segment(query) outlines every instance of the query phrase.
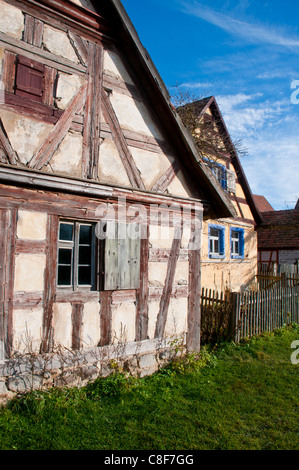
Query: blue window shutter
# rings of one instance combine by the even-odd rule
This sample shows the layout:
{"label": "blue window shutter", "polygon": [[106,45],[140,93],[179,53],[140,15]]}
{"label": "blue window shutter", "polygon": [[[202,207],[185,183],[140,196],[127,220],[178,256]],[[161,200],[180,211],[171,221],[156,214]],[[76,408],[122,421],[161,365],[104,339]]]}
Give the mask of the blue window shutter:
{"label": "blue window shutter", "polygon": [[225,167],[223,165],[222,170],[222,178],[221,185],[222,183],[222,187],[225,191],[227,188],[227,171]]}
{"label": "blue window shutter", "polygon": [[244,229],[240,229],[240,256],[243,257],[244,257],[245,249],[245,244]]}
{"label": "blue window shutter", "polygon": [[[244,230],[243,228],[231,227],[230,232],[230,236],[231,254],[231,258],[233,259],[237,259],[244,258],[245,250],[245,241]],[[239,236],[239,254],[233,253],[232,246],[232,236],[233,232],[237,232]]]}
{"label": "blue window shutter", "polygon": [[[212,258],[225,258],[225,228],[226,227],[212,224],[210,225],[209,226],[209,257]],[[211,240],[210,238],[211,234],[211,230],[217,230],[219,234],[219,253],[212,253],[211,250]]]}
{"label": "blue window shutter", "polygon": [[220,254],[222,257],[225,253],[225,229],[221,229],[220,232]]}

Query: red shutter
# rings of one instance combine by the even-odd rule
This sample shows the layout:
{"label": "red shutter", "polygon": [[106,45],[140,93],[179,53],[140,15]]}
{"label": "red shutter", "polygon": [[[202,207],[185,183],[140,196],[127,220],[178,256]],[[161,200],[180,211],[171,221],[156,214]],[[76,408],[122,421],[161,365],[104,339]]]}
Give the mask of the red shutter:
{"label": "red shutter", "polygon": [[43,65],[31,59],[19,56],[18,58],[16,78],[16,85],[15,94],[18,96],[22,96],[26,98],[40,102],[42,102],[43,91],[44,85],[44,75],[45,71]]}

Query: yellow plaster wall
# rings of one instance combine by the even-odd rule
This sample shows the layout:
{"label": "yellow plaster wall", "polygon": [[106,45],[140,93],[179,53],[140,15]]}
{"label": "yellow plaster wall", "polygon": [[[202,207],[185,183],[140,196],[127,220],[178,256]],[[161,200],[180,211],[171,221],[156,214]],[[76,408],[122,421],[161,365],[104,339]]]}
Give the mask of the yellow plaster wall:
{"label": "yellow plaster wall", "polygon": [[[204,222],[203,226],[202,249],[202,287],[215,290],[221,291],[227,288],[235,292],[239,292],[241,288],[248,287],[249,284],[254,283],[257,272],[257,233],[252,226],[238,223],[235,221],[230,222],[221,220],[209,220]],[[209,224],[216,224],[225,227],[225,255],[224,259],[209,259]],[[244,228],[245,247],[244,252],[244,259],[231,259],[230,250],[230,227]]]}

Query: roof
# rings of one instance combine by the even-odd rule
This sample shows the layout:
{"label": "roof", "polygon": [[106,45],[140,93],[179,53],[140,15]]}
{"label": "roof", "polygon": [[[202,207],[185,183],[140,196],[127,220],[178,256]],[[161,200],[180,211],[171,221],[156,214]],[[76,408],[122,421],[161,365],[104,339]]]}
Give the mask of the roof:
{"label": "roof", "polygon": [[106,13],[110,15],[109,19],[109,23],[113,25],[118,34],[119,46],[127,56],[134,71],[135,75],[142,83],[147,95],[148,99],[153,105],[157,116],[159,116],[161,127],[172,143],[179,156],[183,156],[181,162],[187,173],[188,178],[195,183],[201,199],[207,201],[210,206],[209,216],[214,217],[231,217],[235,215],[235,210],[233,205],[229,198],[215,178],[212,172],[202,161],[192,137],[183,124],[177,112],[172,106],[169,94],[166,87],[148,53],[143,46],[135,29],[120,0],[103,0],[99,3],[94,0],[91,2],[95,9],[100,15],[103,8]]}
{"label": "roof", "polygon": [[245,195],[246,199],[256,223],[256,224],[260,224],[262,221],[262,217],[259,209],[254,198],[250,187],[239,158],[238,154],[234,145],[232,141],[224,120],[216,100],[215,96],[212,96],[196,101],[191,105],[194,106],[199,117],[203,116],[209,108],[211,112],[215,118],[217,123],[220,127],[220,131],[225,135],[225,141],[227,146],[228,144],[231,157],[231,162],[234,167],[238,177],[239,182],[241,185]]}
{"label": "roof", "polygon": [[263,212],[263,222],[259,228],[258,233],[258,245],[259,249],[295,249],[299,250],[299,208],[290,210],[274,211]]}
{"label": "roof", "polygon": [[296,205],[295,208],[295,209],[299,210],[299,197]]}
{"label": "roof", "polygon": [[274,209],[265,197],[261,195],[253,195],[254,200],[257,207],[261,213],[265,212],[274,211]]}

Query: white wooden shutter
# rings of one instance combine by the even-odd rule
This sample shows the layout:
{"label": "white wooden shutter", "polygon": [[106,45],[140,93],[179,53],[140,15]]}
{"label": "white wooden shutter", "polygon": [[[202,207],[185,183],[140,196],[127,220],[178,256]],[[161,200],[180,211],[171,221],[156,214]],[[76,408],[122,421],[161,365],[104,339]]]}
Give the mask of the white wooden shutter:
{"label": "white wooden shutter", "polygon": [[138,231],[138,227],[134,224],[119,224],[112,222],[107,222],[106,238],[105,243],[105,267],[104,280],[105,278],[104,289],[106,290],[135,289],[139,288],[140,282],[140,237]]}
{"label": "white wooden shutter", "polygon": [[232,170],[227,170],[227,191],[235,194],[236,192],[236,175],[234,171]]}

